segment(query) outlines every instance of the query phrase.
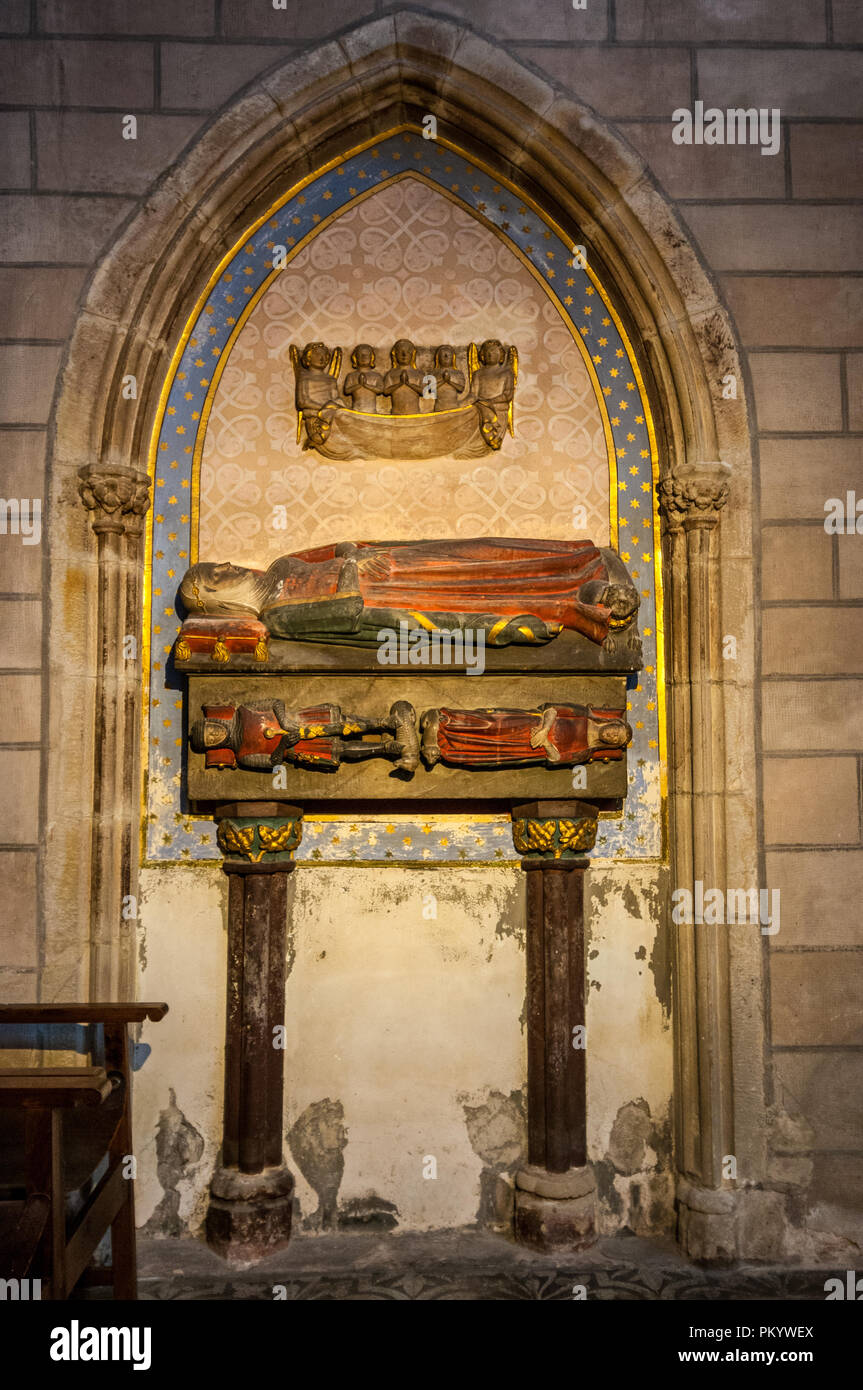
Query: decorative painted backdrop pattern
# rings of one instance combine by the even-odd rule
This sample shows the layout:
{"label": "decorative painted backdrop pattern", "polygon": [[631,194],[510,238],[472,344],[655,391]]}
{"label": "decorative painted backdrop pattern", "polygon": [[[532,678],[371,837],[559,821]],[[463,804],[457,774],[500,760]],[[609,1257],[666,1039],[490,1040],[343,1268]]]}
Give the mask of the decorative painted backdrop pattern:
{"label": "decorative painted backdrop pattern", "polygon": [[[337,496],[338,486],[353,490],[379,538],[478,533],[612,537],[640,589],[645,668],[630,684],[628,707],[634,733],[624,814],[601,822],[595,858],[654,859],[662,854],[661,684],[657,682],[659,541],[654,488],[657,463],[649,410],[638,367],[608,293],[563,235],[514,189],[446,144],[404,129],[325,168],[276,204],[216,268],[178,346],[165,387],[153,439],[154,508],[148,519],[145,859],[157,862],[218,858],[213,824],[189,815],[182,802],[182,683],[168,659],[180,623],[174,597],[183,572],[196,557],[264,563],[274,555],[321,540],[358,539],[355,507]],[[349,348],[360,336],[379,340],[413,330],[418,341],[428,343],[434,318],[458,342],[493,333],[517,342],[526,365],[517,400],[517,435],[479,471],[456,463],[410,471],[409,484],[397,468],[334,466],[297,451],[287,343],[325,335]],[[380,833],[378,818],[310,817],[297,860],[334,861],[376,859],[497,862],[515,857],[505,817],[432,819],[420,825],[401,815]],[[602,430],[609,441],[615,483],[600,514],[604,486]],[[287,505],[287,530],[268,530],[269,508]],[[572,498],[587,505],[588,526],[573,528]],[[274,247],[288,247],[286,268],[273,270]],[[543,391],[551,407],[547,421],[540,412]],[[417,177],[392,183],[409,169]]]}
{"label": "decorative painted backdrop pattern", "polygon": [[[320,232],[269,287],[238,337],[214,399],[202,457],[199,554],[264,567],[280,553],[338,539],[384,538],[417,539],[451,535],[583,536],[608,544],[608,453],[599,408],[590,378],[572,334],[542,287],[498,235],[425,183],[411,177],[374,193]],[[464,343],[494,336],[517,344],[520,359],[515,439],[507,438],[501,453],[473,465],[441,457],[426,463],[332,463],[302,448],[297,438],[289,344],[318,339],[345,348],[342,372],[350,370],[349,353],[358,341],[388,346],[404,335],[421,344]],[[285,519],[274,510],[280,503],[287,508],[287,530],[273,525]],[[379,355],[378,369],[386,372],[390,360]]]}

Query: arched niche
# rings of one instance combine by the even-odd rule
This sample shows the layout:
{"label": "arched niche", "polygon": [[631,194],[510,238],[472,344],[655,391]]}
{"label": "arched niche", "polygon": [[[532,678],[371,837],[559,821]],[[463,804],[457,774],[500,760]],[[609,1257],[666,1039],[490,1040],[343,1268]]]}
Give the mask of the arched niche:
{"label": "arched niche", "polygon": [[[719,383],[730,372],[742,379],[730,320],[697,252],[637,155],[594,114],[472,31],[438,18],[402,12],[363,26],[263,75],[219,115],[150,193],[100,263],[88,287],[66,358],[52,425],[51,630],[43,998],[90,990],[126,994],[134,982],[134,931],[120,910],[136,884],[139,795],[140,664],[123,657],[123,638],[136,633],[142,609],[144,463],[173,353],[213,269],[284,191],[386,131],[436,115],[439,134],[532,199],[574,244],[587,244],[599,280],[614,287],[622,325],[634,347],[656,423],[666,530],[667,601],[662,615],[668,640],[671,882],[757,883],[752,674],[752,458],[745,396],[724,400]],[[738,1249],[737,1195],[722,1178],[722,1156],[732,1152],[751,1183],[763,1176],[765,1147],[760,940],[746,927],[703,938],[675,933],[676,1149],[684,1239],[695,1254]],[[720,657],[721,633],[737,634],[739,658],[731,681]],[[98,556],[76,496],[81,470],[90,469],[82,494],[98,535]],[[64,736],[72,720],[85,734],[72,747]],[[134,405],[122,389],[127,377],[136,378]]]}

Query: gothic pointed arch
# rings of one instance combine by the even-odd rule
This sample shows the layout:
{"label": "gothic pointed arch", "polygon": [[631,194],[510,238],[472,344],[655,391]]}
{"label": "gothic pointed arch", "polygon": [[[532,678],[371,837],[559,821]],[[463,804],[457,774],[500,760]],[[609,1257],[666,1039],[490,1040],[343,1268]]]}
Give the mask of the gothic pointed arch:
{"label": "gothic pointed arch", "polygon": [[[139,802],[140,671],[125,639],[139,640],[148,443],[180,337],[216,266],[283,193],[386,131],[436,118],[438,133],[532,199],[575,245],[585,244],[600,279],[614,287],[624,326],[635,348],[656,419],[668,580],[664,618],[668,643],[671,884],[757,882],[754,789],[746,774],[754,765],[754,703],[750,677],[731,676],[721,660],[720,637],[736,633],[740,655],[737,671],[752,671],[752,462],[748,414],[732,323],[693,243],[632,149],[592,111],[459,23],[403,11],[363,25],[263,74],[211,122],[132,214],[90,281],[68,350],[53,414],[51,473],[51,650],[46,931],[52,942],[43,998],[71,989],[88,953],[91,993],[127,992],[134,977],[134,921],[123,917],[123,902],[135,896]],[[675,984],[677,1155],[685,1240],[693,1251],[730,1248],[736,1239],[736,1201],[722,1174],[725,1154],[757,1182],[765,1163],[760,940],[748,928],[700,937],[678,933]],[[94,732],[72,748],[60,738],[72,715]],[[79,487],[98,536],[98,559],[77,499]],[[87,620],[83,596],[98,593],[99,624]],[[722,392],[729,374],[742,385],[735,395]]]}

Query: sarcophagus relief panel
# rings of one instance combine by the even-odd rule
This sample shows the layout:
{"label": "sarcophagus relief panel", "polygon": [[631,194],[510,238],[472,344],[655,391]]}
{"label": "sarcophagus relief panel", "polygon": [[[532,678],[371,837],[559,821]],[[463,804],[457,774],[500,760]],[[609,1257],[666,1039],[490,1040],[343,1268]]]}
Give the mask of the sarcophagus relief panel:
{"label": "sarcophagus relief panel", "polygon": [[[342,677],[273,674],[269,679],[227,675],[189,677],[188,795],[196,803],[278,797],[299,802],[360,800],[464,802],[574,796],[616,799],[626,794],[626,749],[632,733],[625,719],[626,691],[624,678],[612,676],[486,676],[478,683],[457,675]],[[486,702],[481,708],[466,705],[474,692]]]}

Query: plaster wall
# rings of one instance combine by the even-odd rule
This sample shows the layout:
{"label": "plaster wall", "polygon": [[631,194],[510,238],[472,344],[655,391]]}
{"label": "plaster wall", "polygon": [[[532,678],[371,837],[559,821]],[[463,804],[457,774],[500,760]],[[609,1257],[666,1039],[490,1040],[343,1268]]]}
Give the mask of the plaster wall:
{"label": "plaster wall", "polygon": [[[284,1132],[304,1230],[367,1228],[404,1231],[506,1225],[511,1220],[512,1176],[526,1149],[524,882],[519,866],[300,865],[292,876],[284,1048],[285,1076]],[[661,870],[621,865],[596,866],[587,876],[589,1152],[598,1172],[600,1225],[609,1234],[626,1225],[643,1234],[671,1229],[673,1189],[670,1167],[671,1044],[667,942],[658,921]],[[204,1219],[210,1177],[220,1145],[224,990],[226,879],[216,865],[146,868],[141,875],[142,994],[171,998],[171,1012],[158,1027],[145,1025],[143,1040],[158,1049],[139,1074],[135,1097],[139,1155],[138,1220],[160,1234],[197,1231]]]}

